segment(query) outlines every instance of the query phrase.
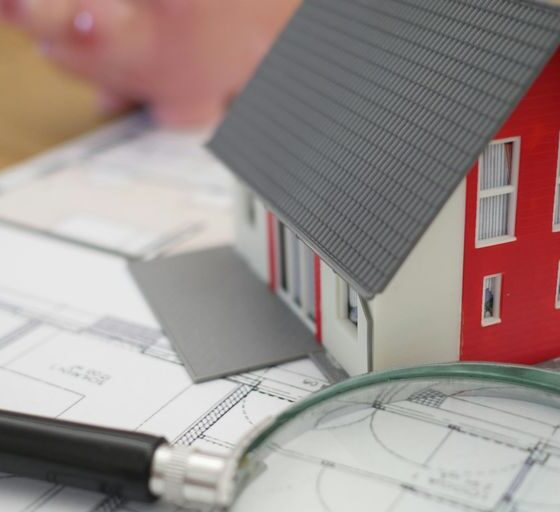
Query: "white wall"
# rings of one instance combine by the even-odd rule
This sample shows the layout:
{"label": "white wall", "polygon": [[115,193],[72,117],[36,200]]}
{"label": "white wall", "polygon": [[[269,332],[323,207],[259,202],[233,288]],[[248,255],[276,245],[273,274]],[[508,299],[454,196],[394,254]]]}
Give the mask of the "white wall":
{"label": "white wall", "polygon": [[234,212],[235,234],[235,248],[242,256],[256,273],[263,281],[268,282],[268,249],[267,226],[267,213],[261,201],[256,198],[254,224],[250,225],[247,219],[246,206],[247,191],[239,181],[236,181],[234,188]]}
{"label": "white wall", "polygon": [[325,347],[336,359],[350,375],[357,375],[368,371],[367,328],[366,319],[361,304],[358,308],[358,329],[342,314],[339,298],[343,296],[341,288],[345,283],[322,261],[321,266],[321,305],[322,327],[322,340]]}
{"label": "white wall", "polygon": [[465,212],[465,182],[464,180],[418,243],[386,289],[369,303],[373,318],[373,369],[377,370],[422,363],[454,361],[459,360]]}
{"label": "white wall", "polygon": [[[371,368],[378,370],[407,365],[458,360],[460,342],[462,274],[465,210],[465,181],[458,188],[414,249],[384,292],[373,299],[369,304],[373,322],[373,362],[368,360],[367,320],[360,304],[358,312],[358,332],[341,313],[339,300],[341,280],[325,263],[321,263],[321,299],[323,344],[351,376],[362,373]],[[235,245],[237,250],[264,281],[268,281],[267,213],[262,203],[256,200],[255,223],[252,227],[247,221],[244,190],[238,182],[235,187]]]}

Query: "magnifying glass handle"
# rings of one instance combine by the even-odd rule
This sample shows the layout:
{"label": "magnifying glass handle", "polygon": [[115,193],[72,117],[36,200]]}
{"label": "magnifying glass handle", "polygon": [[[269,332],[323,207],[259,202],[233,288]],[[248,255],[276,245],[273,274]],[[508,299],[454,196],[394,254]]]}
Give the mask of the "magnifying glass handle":
{"label": "magnifying glass handle", "polygon": [[112,429],[4,411],[0,411],[0,471],[26,477],[103,493],[128,499],[149,502],[162,498],[179,505],[194,504],[227,505],[231,499],[228,483],[223,480],[228,477],[229,458],[186,446],[180,447],[170,446],[165,438],[136,432]]}

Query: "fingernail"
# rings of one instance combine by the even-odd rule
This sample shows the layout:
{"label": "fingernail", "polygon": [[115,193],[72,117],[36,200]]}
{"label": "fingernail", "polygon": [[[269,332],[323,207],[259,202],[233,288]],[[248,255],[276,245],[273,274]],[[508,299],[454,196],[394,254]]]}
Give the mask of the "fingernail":
{"label": "fingernail", "polygon": [[122,29],[123,25],[132,15],[138,9],[135,2],[119,0],[82,0],[78,10],[72,20],[72,31],[77,38],[86,40],[97,39],[103,39],[107,36],[111,36],[116,31]]}
{"label": "fingernail", "polygon": [[81,10],[74,18],[73,23],[73,27],[76,33],[82,36],[89,36],[93,32],[95,25],[95,20],[93,14],[88,10]]}

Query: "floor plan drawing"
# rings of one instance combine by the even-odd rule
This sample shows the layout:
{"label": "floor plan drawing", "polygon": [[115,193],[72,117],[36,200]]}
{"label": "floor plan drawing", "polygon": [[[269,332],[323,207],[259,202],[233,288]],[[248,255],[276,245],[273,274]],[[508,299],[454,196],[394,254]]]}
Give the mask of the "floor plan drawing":
{"label": "floor plan drawing", "polygon": [[268,510],[285,510],[299,507],[305,511],[340,512],[348,510],[390,512],[458,512],[525,512],[531,510],[560,510],[560,497],[557,488],[560,465],[560,412],[558,408],[494,396],[496,389],[448,393],[436,381],[410,394],[409,398],[389,404],[340,400],[336,410],[318,416],[311,431],[281,447],[274,446],[274,454],[266,461],[267,469],[243,495],[234,510],[248,512],[257,511],[266,501]]}
{"label": "floor plan drawing", "polygon": [[202,132],[179,132],[154,128],[145,116],[135,115],[89,136],[84,137],[22,164],[0,176],[0,220],[133,258],[149,258],[178,247],[190,249],[226,243],[231,239],[231,178],[225,168],[202,146],[209,134]]}
{"label": "floor plan drawing", "polygon": [[[231,241],[230,175],[202,148],[208,132],[182,133],[158,130],[140,113],[16,166],[0,176],[0,409],[162,435],[176,445],[195,445],[217,451],[230,450],[254,425],[329,384],[316,366],[308,359],[194,385],[128,271],[129,260],[153,258]],[[398,389],[400,401],[339,401],[335,411],[313,417],[313,429],[284,446],[274,446],[265,468],[232,508],[234,512],[301,510],[307,512],[495,512],[560,511],[560,409],[518,400],[498,398],[493,387],[488,393],[451,392],[435,380],[416,390]],[[121,499],[0,473],[0,510],[8,512],[179,512],[178,507],[125,502]],[[541,365],[559,371],[560,359]]]}
{"label": "floor plan drawing", "polygon": [[[0,407],[4,409],[108,426],[150,432],[166,436],[171,442],[190,445],[201,444],[216,450],[228,449],[255,424],[268,415],[277,413],[295,401],[324,386],[326,382],[310,361],[304,360],[281,366],[197,385],[192,383],[168,342],[141,301],[122,259],[50,239],[10,229],[0,229],[0,244],[7,249],[0,256]],[[121,504],[104,496],[6,476],[0,478],[0,508],[12,511],[73,511],[116,510]],[[107,306],[105,295],[98,293],[110,282],[116,302]],[[63,296],[74,296],[72,305],[63,302]],[[1,269],[14,268],[17,263],[18,273],[2,272]],[[102,280],[97,290],[94,283]]]}

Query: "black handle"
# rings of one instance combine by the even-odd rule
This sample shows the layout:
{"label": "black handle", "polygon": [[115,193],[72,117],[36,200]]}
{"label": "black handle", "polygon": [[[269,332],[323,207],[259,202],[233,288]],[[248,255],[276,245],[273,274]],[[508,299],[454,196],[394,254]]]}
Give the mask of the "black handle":
{"label": "black handle", "polygon": [[148,487],[152,457],[157,447],[166,442],[164,438],[135,432],[116,430],[4,411],[0,411],[0,471],[75,487],[142,501],[152,501],[156,499]]}

